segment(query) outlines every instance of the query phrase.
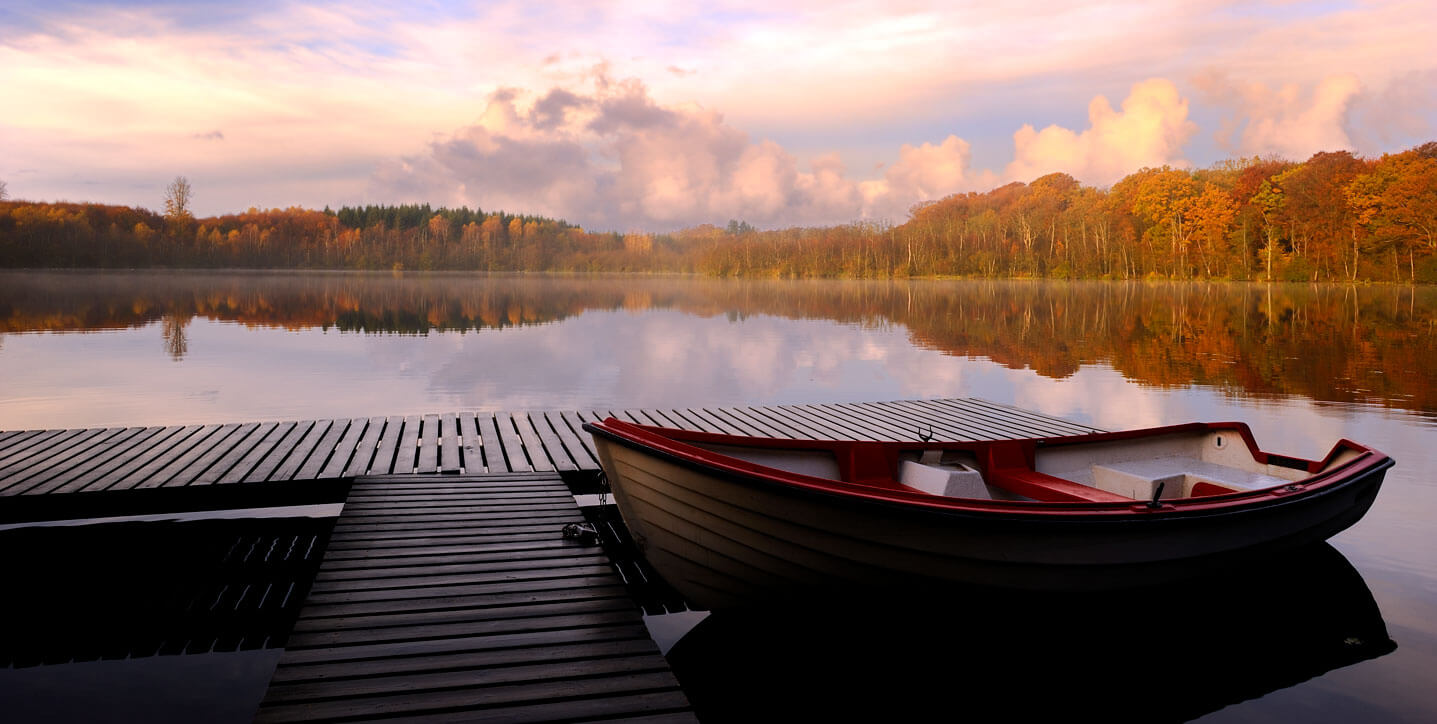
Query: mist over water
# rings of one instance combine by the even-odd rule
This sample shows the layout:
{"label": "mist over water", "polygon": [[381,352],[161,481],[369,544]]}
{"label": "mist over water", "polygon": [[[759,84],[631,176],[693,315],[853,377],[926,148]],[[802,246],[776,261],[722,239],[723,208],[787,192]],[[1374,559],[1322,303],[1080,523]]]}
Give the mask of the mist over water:
{"label": "mist over water", "polygon": [[1274,452],[1317,458],[1342,436],[1374,446],[1398,460],[1367,518],[1331,541],[1371,589],[1397,650],[1208,715],[1220,721],[1272,718],[1410,720],[1437,718],[1421,674],[1437,669],[1436,485],[1431,476],[1437,452],[1437,288],[1374,286],[917,281],[911,282],[740,281],[631,277],[136,272],[132,273],[0,273],[0,429],[151,425],[408,414],[471,410],[609,410],[974,396],[1115,429],[1204,420],[1239,420],[1251,423],[1260,446]]}

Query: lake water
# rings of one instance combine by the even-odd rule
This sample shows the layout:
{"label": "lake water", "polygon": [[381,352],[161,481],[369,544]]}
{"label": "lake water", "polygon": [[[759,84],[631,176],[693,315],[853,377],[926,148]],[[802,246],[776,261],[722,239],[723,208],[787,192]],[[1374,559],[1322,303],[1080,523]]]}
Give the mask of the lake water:
{"label": "lake water", "polygon": [[[1437,465],[1437,289],[1400,287],[930,281],[901,282],[735,281],[634,277],[212,273],[0,273],[0,429],[224,422],[484,410],[606,409],[858,401],[975,396],[1115,429],[1201,420],[1243,420],[1266,450],[1318,458],[1341,436],[1377,447],[1398,460],[1367,518],[1331,541],[1369,589],[1396,650],[1323,673],[1207,715],[1211,721],[1436,721],[1432,674],[1437,668],[1437,486],[1430,471]],[[1235,590],[1230,605],[1257,618],[1284,616]]]}

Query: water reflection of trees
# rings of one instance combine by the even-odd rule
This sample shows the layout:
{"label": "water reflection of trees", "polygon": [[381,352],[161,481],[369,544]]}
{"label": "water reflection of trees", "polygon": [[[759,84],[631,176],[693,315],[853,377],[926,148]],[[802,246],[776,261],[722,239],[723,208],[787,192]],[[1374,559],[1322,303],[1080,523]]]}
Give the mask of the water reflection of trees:
{"label": "water reflection of trees", "polygon": [[551,323],[591,310],[675,309],[704,316],[724,314],[733,319],[759,314],[867,325],[904,324],[916,344],[949,354],[986,358],[1013,368],[1030,368],[1047,377],[1065,377],[1085,364],[1106,363],[1133,380],[1161,386],[1204,384],[1250,395],[1299,395],[1332,402],[1373,402],[1404,409],[1437,411],[1437,378],[1429,361],[1437,355],[1437,288],[1127,283],[726,281],[676,278],[309,274],[5,274],[0,289],[0,332],[83,331],[163,324],[168,353],[186,352],[185,325],[194,317],[253,326],[395,334],[466,331]]}
{"label": "water reflection of trees", "polygon": [[163,327],[162,334],[166,351],[173,360],[181,361],[188,352],[188,340],[186,334],[186,330],[193,316],[174,313],[166,313],[163,318]]}

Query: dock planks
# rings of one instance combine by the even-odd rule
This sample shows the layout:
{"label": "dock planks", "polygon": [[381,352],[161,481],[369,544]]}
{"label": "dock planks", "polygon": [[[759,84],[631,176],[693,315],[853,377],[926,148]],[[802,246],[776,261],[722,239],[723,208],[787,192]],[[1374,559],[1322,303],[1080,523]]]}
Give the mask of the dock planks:
{"label": "dock planks", "polygon": [[[609,410],[496,413],[456,412],[391,417],[113,429],[15,431],[0,433],[0,497],[93,491],[188,487],[373,475],[595,471],[599,468],[590,437],[580,425],[609,416]],[[765,437],[896,440],[914,439],[931,429],[937,441],[1079,434],[1097,429],[1003,404],[974,399],[937,399],[886,402],[632,410],[616,413],[622,420]]]}
{"label": "dock planks", "polygon": [[643,719],[647,721],[695,721],[688,701],[643,624],[641,615],[601,547],[564,540],[561,527],[585,520],[558,473],[445,476],[417,474],[359,478],[352,487],[307,600],[288,639],[256,721],[271,722],[401,718],[406,720],[561,721]]}

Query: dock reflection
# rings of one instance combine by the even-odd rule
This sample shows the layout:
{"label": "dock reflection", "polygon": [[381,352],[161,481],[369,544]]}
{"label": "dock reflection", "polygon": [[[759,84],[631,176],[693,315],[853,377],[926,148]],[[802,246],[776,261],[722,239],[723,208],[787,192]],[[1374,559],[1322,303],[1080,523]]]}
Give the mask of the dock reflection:
{"label": "dock reflection", "polygon": [[679,640],[667,654],[672,667],[705,722],[820,718],[892,720],[942,712],[945,719],[1022,721],[1090,716],[1106,721],[1183,721],[1305,681],[1327,672],[1390,653],[1396,648],[1366,583],[1340,552],[1325,543],[1253,567],[1179,585],[1096,595],[1020,594],[969,589],[877,598],[793,602],[778,607],[715,611]]}

